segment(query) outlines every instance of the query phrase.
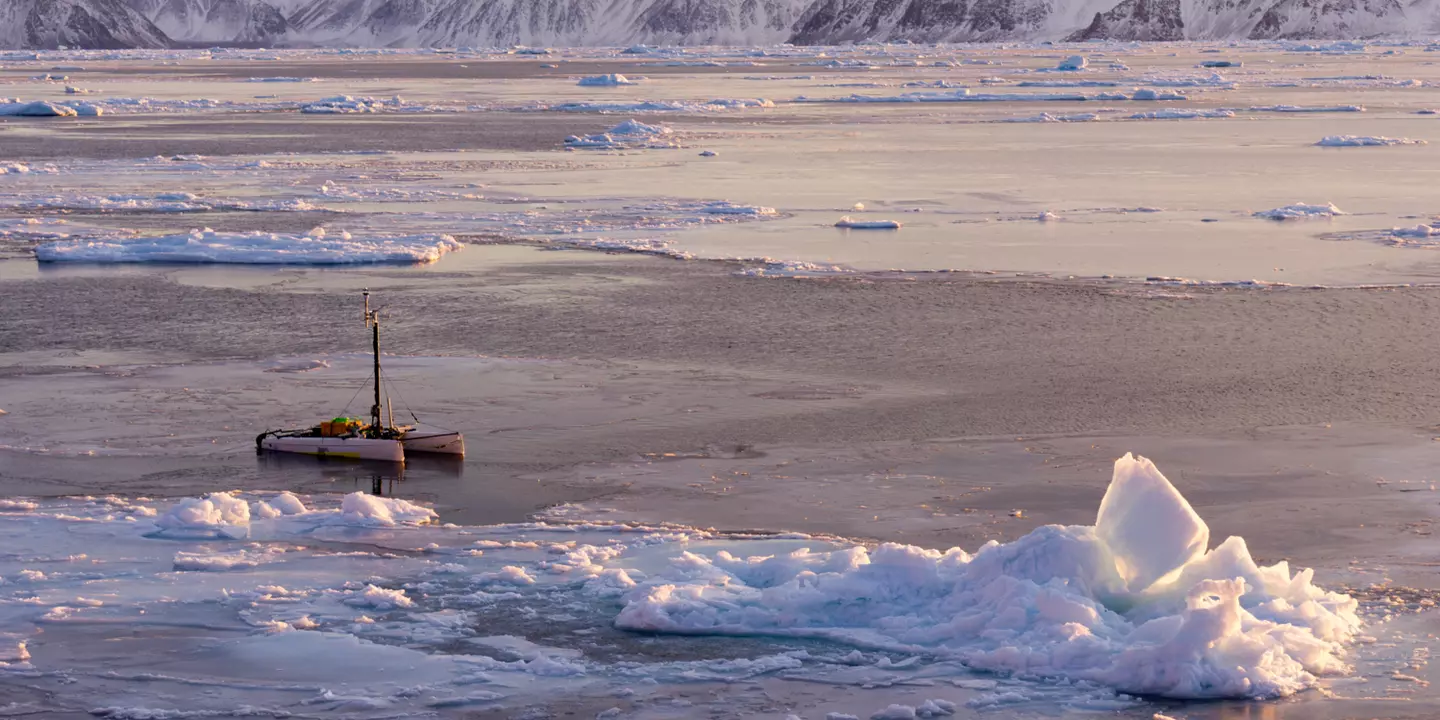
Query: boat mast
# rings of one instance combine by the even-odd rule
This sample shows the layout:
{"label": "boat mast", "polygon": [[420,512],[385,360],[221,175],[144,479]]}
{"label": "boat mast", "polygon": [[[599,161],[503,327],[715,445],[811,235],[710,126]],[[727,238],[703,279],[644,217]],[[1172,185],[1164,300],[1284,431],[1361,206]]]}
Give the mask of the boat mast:
{"label": "boat mast", "polygon": [[367,326],[371,328],[373,332],[372,346],[373,356],[374,386],[374,402],[370,413],[373,427],[377,429],[383,427],[382,422],[381,377],[378,309],[373,311],[370,308],[368,287],[363,292],[365,303],[365,318]]}

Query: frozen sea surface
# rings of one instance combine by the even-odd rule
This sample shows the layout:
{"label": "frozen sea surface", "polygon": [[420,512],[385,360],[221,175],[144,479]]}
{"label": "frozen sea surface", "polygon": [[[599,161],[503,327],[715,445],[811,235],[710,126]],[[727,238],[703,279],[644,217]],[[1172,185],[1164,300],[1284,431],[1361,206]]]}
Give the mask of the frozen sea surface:
{"label": "frozen sea surface", "polygon": [[[685,258],[765,260],[783,268],[1040,273],[1063,277],[1177,278],[1276,285],[1349,285],[1430,282],[1438,268],[1431,254],[1379,243],[1336,243],[1328,238],[1426,224],[1440,211],[1421,190],[1436,167],[1428,93],[1440,80],[1420,45],[1333,52],[1284,42],[1222,49],[1230,66],[1215,66],[1210,46],[1099,45],[1077,48],[1083,69],[1056,73],[1076,52],[1042,47],[877,46],[842,49],[696,49],[625,55],[613,50],[556,51],[540,66],[524,56],[486,51],[351,53],[325,51],[42,54],[12,59],[0,75],[6,94],[27,101],[86,103],[107,110],[100,118],[6,118],[13,138],[121,129],[144,136],[182,117],[200,125],[174,135],[176,152],[145,162],[86,161],[82,152],[31,166],[55,171],[0,174],[0,204],[32,217],[81,208],[137,214],[124,227],[146,234],[167,234],[145,223],[144,211],[221,208],[262,213],[320,211],[358,215],[328,221],[334,231],[451,235],[614,251],[630,248]],[[343,132],[343,123],[414,114],[473,116],[480,136],[490,115],[573,116],[575,132],[557,132],[542,152],[487,150],[359,155],[278,155],[250,150],[205,158],[182,150],[203,123],[264,123],[301,118],[322,132]],[[657,209],[715,202],[777,209],[765,223],[711,226],[688,214]],[[1297,202],[1340,206],[1352,214],[1306,225],[1265,223],[1253,215]],[[835,217],[902,222],[903,232],[882,236],[838,231]],[[594,86],[581,79],[646,76],[638,85]],[[663,126],[672,132],[646,136],[612,131]],[[358,111],[329,118],[302,112],[306,108]],[[1315,146],[1322,145],[1370,145],[1360,152]],[[53,66],[82,68],[57,80]],[[1059,222],[1034,222],[1047,212]]]}

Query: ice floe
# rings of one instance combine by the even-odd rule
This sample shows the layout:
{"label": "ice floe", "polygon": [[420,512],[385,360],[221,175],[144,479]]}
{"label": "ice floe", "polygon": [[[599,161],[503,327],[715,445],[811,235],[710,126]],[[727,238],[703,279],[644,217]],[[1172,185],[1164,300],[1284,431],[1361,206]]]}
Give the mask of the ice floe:
{"label": "ice floe", "polygon": [[840,220],[835,223],[835,227],[847,229],[889,230],[900,229],[902,225],[900,222],[889,220],[869,220],[852,218],[851,216],[843,216]]}
{"label": "ice floe", "polygon": [[565,147],[575,149],[616,149],[639,148],[669,148],[680,147],[674,136],[674,131],[668,127],[657,125],[650,125],[631,119],[614,126],[603,133],[584,136],[571,136],[565,139]]}
{"label": "ice floe", "polygon": [[1331,106],[1306,106],[1284,105],[1274,105],[1270,106],[1255,106],[1248,108],[1252,112],[1299,113],[1341,113],[1366,112],[1366,107],[1357,105]]}
{"label": "ice floe", "polygon": [[72,106],[44,101],[34,101],[30,102],[15,102],[0,104],[0,116],[35,117],[74,117],[84,114],[94,115],[99,114],[98,110],[82,113],[80,109]]}
{"label": "ice floe", "polygon": [[622,74],[604,74],[606,75],[592,76],[582,78],[578,81],[577,85],[585,87],[614,87],[636,85],[641,83],[641,78],[632,79]]}
{"label": "ice floe", "polygon": [[397,96],[387,99],[379,99],[368,97],[354,97],[346,95],[339,95],[320,99],[301,106],[300,112],[310,114],[335,114],[376,113],[388,109],[396,109],[402,107],[404,103],[402,99]]}
{"label": "ice floe", "polygon": [[1169,108],[1161,110],[1137,113],[1128,116],[1129,119],[1138,120],[1170,120],[1230,118],[1236,116],[1233,111],[1221,109],[1213,110]]}
{"label": "ice floe", "polygon": [[1089,122],[1098,120],[1100,115],[1093,113],[1061,114],[1040,113],[1034,116],[1004,119],[1000,122],[1013,123],[1056,123]]}
{"label": "ice floe", "polygon": [[683,633],[819,637],[870,648],[935,654],[998,673],[1100,683],[1120,691],[1181,698],[1285,696],[1313,685],[1317,676],[1347,672],[1342,648],[1360,628],[1354,599],[1314,587],[1308,570],[1293,575],[1286,564],[1257,567],[1241,539],[1233,537],[1206,553],[1207,528],[1172,485],[1146,459],[1127,456],[1118,461],[1096,527],[1045,526],[1010,544],[991,543],[972,555],[956,548],[943,552],[895,544],[747,558],[724,552],[707,555],[685,552],[668,571],[633,590],[615,624],[628,629]]}
{"label": "ice floe", "polygon": [[432,235],[352,237],[348,232],[331,234],[320,228],[303,235],[255,232],[243,233],[218,232],[207,228],[186,234],[122,240],[64,240],[38,246],[34,251],[39,262],[140,263],[306,264],[318,265],[434,262],[447,252],[461,250],[462,244],[447,235]]}
{"label": "ice floe", "polygon": [[1365,147],[1411,145],[1425,145],[1427,141],[1404,138],[1396,138],[1377,136],[1334,135],[1325,137],[1314,144],[1323,147]]}
{"label": "ice floe", "polygon": [[1289,205],[1252,214],[1256,217],[1279,221],[1300,219],[1325,218],[1349,214],[1329,203],[1323,205],[1299,203]]}

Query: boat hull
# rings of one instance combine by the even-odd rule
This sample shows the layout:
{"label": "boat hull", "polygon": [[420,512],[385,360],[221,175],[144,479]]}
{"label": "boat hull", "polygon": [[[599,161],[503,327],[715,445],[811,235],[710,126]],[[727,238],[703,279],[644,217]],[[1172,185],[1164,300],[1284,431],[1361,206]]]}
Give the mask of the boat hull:
{"label": "boat hull", "polygon": [[420,452],[464,456],[465,450],[463,435],[457,432],[408,432],[400,439],[406,452]]}
{"label": "boat hull", "polygon": [[404,446],[399,440],[362,438],[358,437],[268,436],[259,441],[262,450],[319,456],[352,459],[385,461],[404,463]]}

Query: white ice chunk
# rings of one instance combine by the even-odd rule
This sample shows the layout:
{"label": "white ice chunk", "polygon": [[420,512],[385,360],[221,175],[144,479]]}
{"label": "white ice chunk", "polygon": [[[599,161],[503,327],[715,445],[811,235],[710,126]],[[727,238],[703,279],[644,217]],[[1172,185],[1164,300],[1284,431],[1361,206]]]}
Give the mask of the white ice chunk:
{"label": "white ice chunk", "polygon": [[32,102],[20,102],[0,104],[0,116],[41,117],[74,117],[79,114],[76,109],[69,106],[43,101],[36,101]]}
{"label": "white ice chunk", "polygon": [[1256,212],[1252,215],[1256,217],[1280,221],[1297,219],[1325,218],[1349,214],[1332,204],[1327,203],[1322,205],[1301,203],[1295,203],[1285,206],[1265,211]]}
{"label": "white ice chunk", "polygon": [[1207,119],[1230,118],[1235,116],[1235,112],[1228,110],[1202,110],[1173,108],[1162,110],[1138,113],[1128,116],[1129,119],[1138,120],[1172,119]]}
{"label": "white ice chunk", "polygon": [[1084,71],[1088,66],[1088,61],[1084,56],[1078,55],[1073,55],[1060,62],[1055,69],[1059,71]]}
{"label": "white ice chunk", "polygon": [[1141,592],[1161,578],[1203,555],[1208,546],[1209,528],[1182,496],[1150,460],[1127,454],[1115,462],[1112,480],[1100,506],[1094,532],[1113,554],[1117,571],[1131,592]]}
{"label": "white ice chunk", "polygon": [[638,79],[633,80],[622,74],[606,74],[604,75],[585,77],[579,80],[577,84],[580,86],[593,87],[613,87],[633,85],[639,84]]}
{"label": "white ice chunk", "polygon": [[840,220],[835,223],[835,227],[847,229],[900,229],[902,225],[900,222],[888,220],[865,220],[855,219],[850,216],[843,216]]}
{"label": "white ice chunk", "polygon": [[288,264],[320,265],[434,262],[447,252],[460,250],[464,245],[448,235],[432,235],[353,237],[346,233],[328,235],[321,231],[303,235],[256,232],[242,233],[218,232],[207,228],[186,234],[122,240],[68,240],[39,245],[35,250],[37,260],[43,262],[156,263]]}
{"label": "white ice chunk", "polygon": [[183,498],[156,519],[155,524],[162,535],[174,537],[242,537],[248,535],[251,516],[249,504],[229,493],[218,492],[209,494],[206,498]]}
{"label": "white ice chunk", "polygon": [[430,523],[438,518],[437,514],[431,509],[416,505],[403,499],[380,497],[359,492],[347,494],[342,501],[341,509],[343,521],[351,524],[380,526],[417,525]]}
{"label": "white ice chunk", "polygon": [[1427,141],[1404,138],[1396,138],[1377,136],[1334,135],[1323,138],[1314,144],[1323,147],[1369,147],[1407,145],[1425,145]]}

